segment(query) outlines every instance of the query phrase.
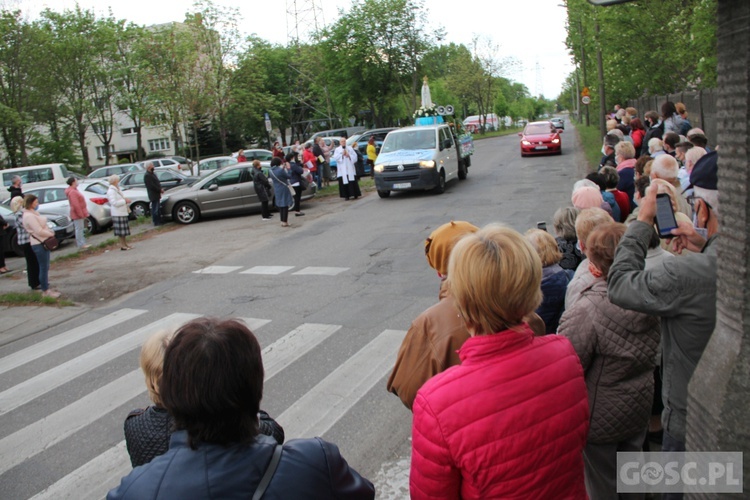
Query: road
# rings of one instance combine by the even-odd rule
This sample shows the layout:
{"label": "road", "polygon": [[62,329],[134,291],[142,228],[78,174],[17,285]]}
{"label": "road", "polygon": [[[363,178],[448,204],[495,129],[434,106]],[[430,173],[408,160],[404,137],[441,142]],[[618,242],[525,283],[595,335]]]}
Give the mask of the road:
{"label": "road", "polygon": [[128,284],[125,297],[85,311],[73,319],[0,348],[0,496],[5,499],[38,498],[101,498],[130,468],[123,442],[122,423],[129,410],[149,404],[138,365],[139,344],[156,329],[174,326],[199,315],[230,316],[245,318],[263,346],[266,381],[262,406],[286,429],[287,438],[320,436],[337,444],[350,464],[377,484],[379,498],[408,498],[411,413],[384,387],[401,341],[413,318],[437,301],[439,280],[424,258],[423,242],[434,228],[450,220],[467,220],[479,226],[498,221],[523,231],[546,219],[550,228],[554,210],[569,203],[570,191],[582,164],[569,125],[563,156],[520,158],[516,135],[478,141],[467,181],[452,182],[444,194],[398,193],[383,201],[373,193],[355,202],[336,201],[314,204],[288,229],[259,221],[259,216],[227,218],[164,232],[139,243],[134,252],[98,254],[61,275],[59,282],[90,279],[89,289],[102,277],[90,278],[85,272],[126,267],[131,282],[154,283],[144,288]]}

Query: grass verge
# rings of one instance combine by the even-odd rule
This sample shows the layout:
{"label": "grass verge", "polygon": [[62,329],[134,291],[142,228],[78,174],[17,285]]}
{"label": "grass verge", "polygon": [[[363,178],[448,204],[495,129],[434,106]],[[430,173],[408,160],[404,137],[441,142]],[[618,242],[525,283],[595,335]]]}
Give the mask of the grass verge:
{"label": "grass verge", "polygon": [[578,132],[587,163],[588,171],[595,171],[602,157],[601,149],[602,145],[602,138],[598,126],[594,126],[576,125],[576,129]]}
{"label": "grass verge", "polygon": [[[338,187],[338,182],[335,180],[331,181],[330,185],[326,187],[322,187],[316,194],[316,198],[324,198],[334,196],[338,196],[339,192]],[[375,186],[374,179],[370,177],[364,177],[359,179],[359,185],[361,191],[370,191],[374,190]]]}
{"label": "grass verge", "polygon": [[62,307],[75,305],[74,303],[68,300],[61,298],[44,297],[41,292],[14,292],[10,293],[0,294],[0,305],[5,306],[51,306]]}

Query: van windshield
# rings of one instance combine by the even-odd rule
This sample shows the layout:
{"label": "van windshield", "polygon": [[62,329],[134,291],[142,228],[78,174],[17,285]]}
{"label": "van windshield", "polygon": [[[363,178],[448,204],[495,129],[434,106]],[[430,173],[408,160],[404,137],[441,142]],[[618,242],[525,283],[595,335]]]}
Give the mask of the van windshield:
{"label": "van windshield", "polygon": [[382,146],[381,153],[385,153],[402,150],[412,150],[435,149],[436,145],[436,136],[435,129],[426,129],[422,130],[411,130],[403,132],[393,133],[389,134]]}

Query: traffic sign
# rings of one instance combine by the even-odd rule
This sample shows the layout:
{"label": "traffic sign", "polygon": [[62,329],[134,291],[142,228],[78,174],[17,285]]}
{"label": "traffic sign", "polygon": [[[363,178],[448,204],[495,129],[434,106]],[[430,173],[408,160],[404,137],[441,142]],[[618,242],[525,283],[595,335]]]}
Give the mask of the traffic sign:
{"label": "traffic sign", "polygon": [[592,99],[588,96],[583,96],[581,100],[581,102],[585,105],[586,105],[590,104],[591,100]]}
{"label": "traffic sign", "polygon": [[267,113],[264,114],[265,127],[267,132],[271,132],[272,128],[272,126],[269,114]]}
{"label": "traffic sign", "polygon": [[581,95],[586,97],[590,96],[590,91],[588,87],[584,87],[581,93]]}

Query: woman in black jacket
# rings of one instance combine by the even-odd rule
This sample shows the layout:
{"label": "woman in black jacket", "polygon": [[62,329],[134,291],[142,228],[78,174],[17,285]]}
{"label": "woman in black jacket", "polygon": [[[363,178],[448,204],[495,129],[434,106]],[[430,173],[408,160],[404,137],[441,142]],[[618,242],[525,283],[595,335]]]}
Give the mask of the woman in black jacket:
{"label": "woman in black jacket", "polygon": [[301,198],[303,188],[301,184],[301,179],[304,174],[304,170],[298,160],[297,153],[290,153],[286,155],[285,160],[290,166],[291,184],[295,191],[294,200],[294,205],[293,209],[295,213],[295,216],[304,216],[305,214],[300,210]]}
{"label": "woman in black jacket", "polygon": [[270,182],[263,172],[262,170],[260,161],[256,159],[252,162],[253,167],[252,172],[253,183],[256,195],[261,203],[262,213],[262,220],[266,221],[271,219],[272,215],[269,209],[269,202],[271,198],[272,186]]}

